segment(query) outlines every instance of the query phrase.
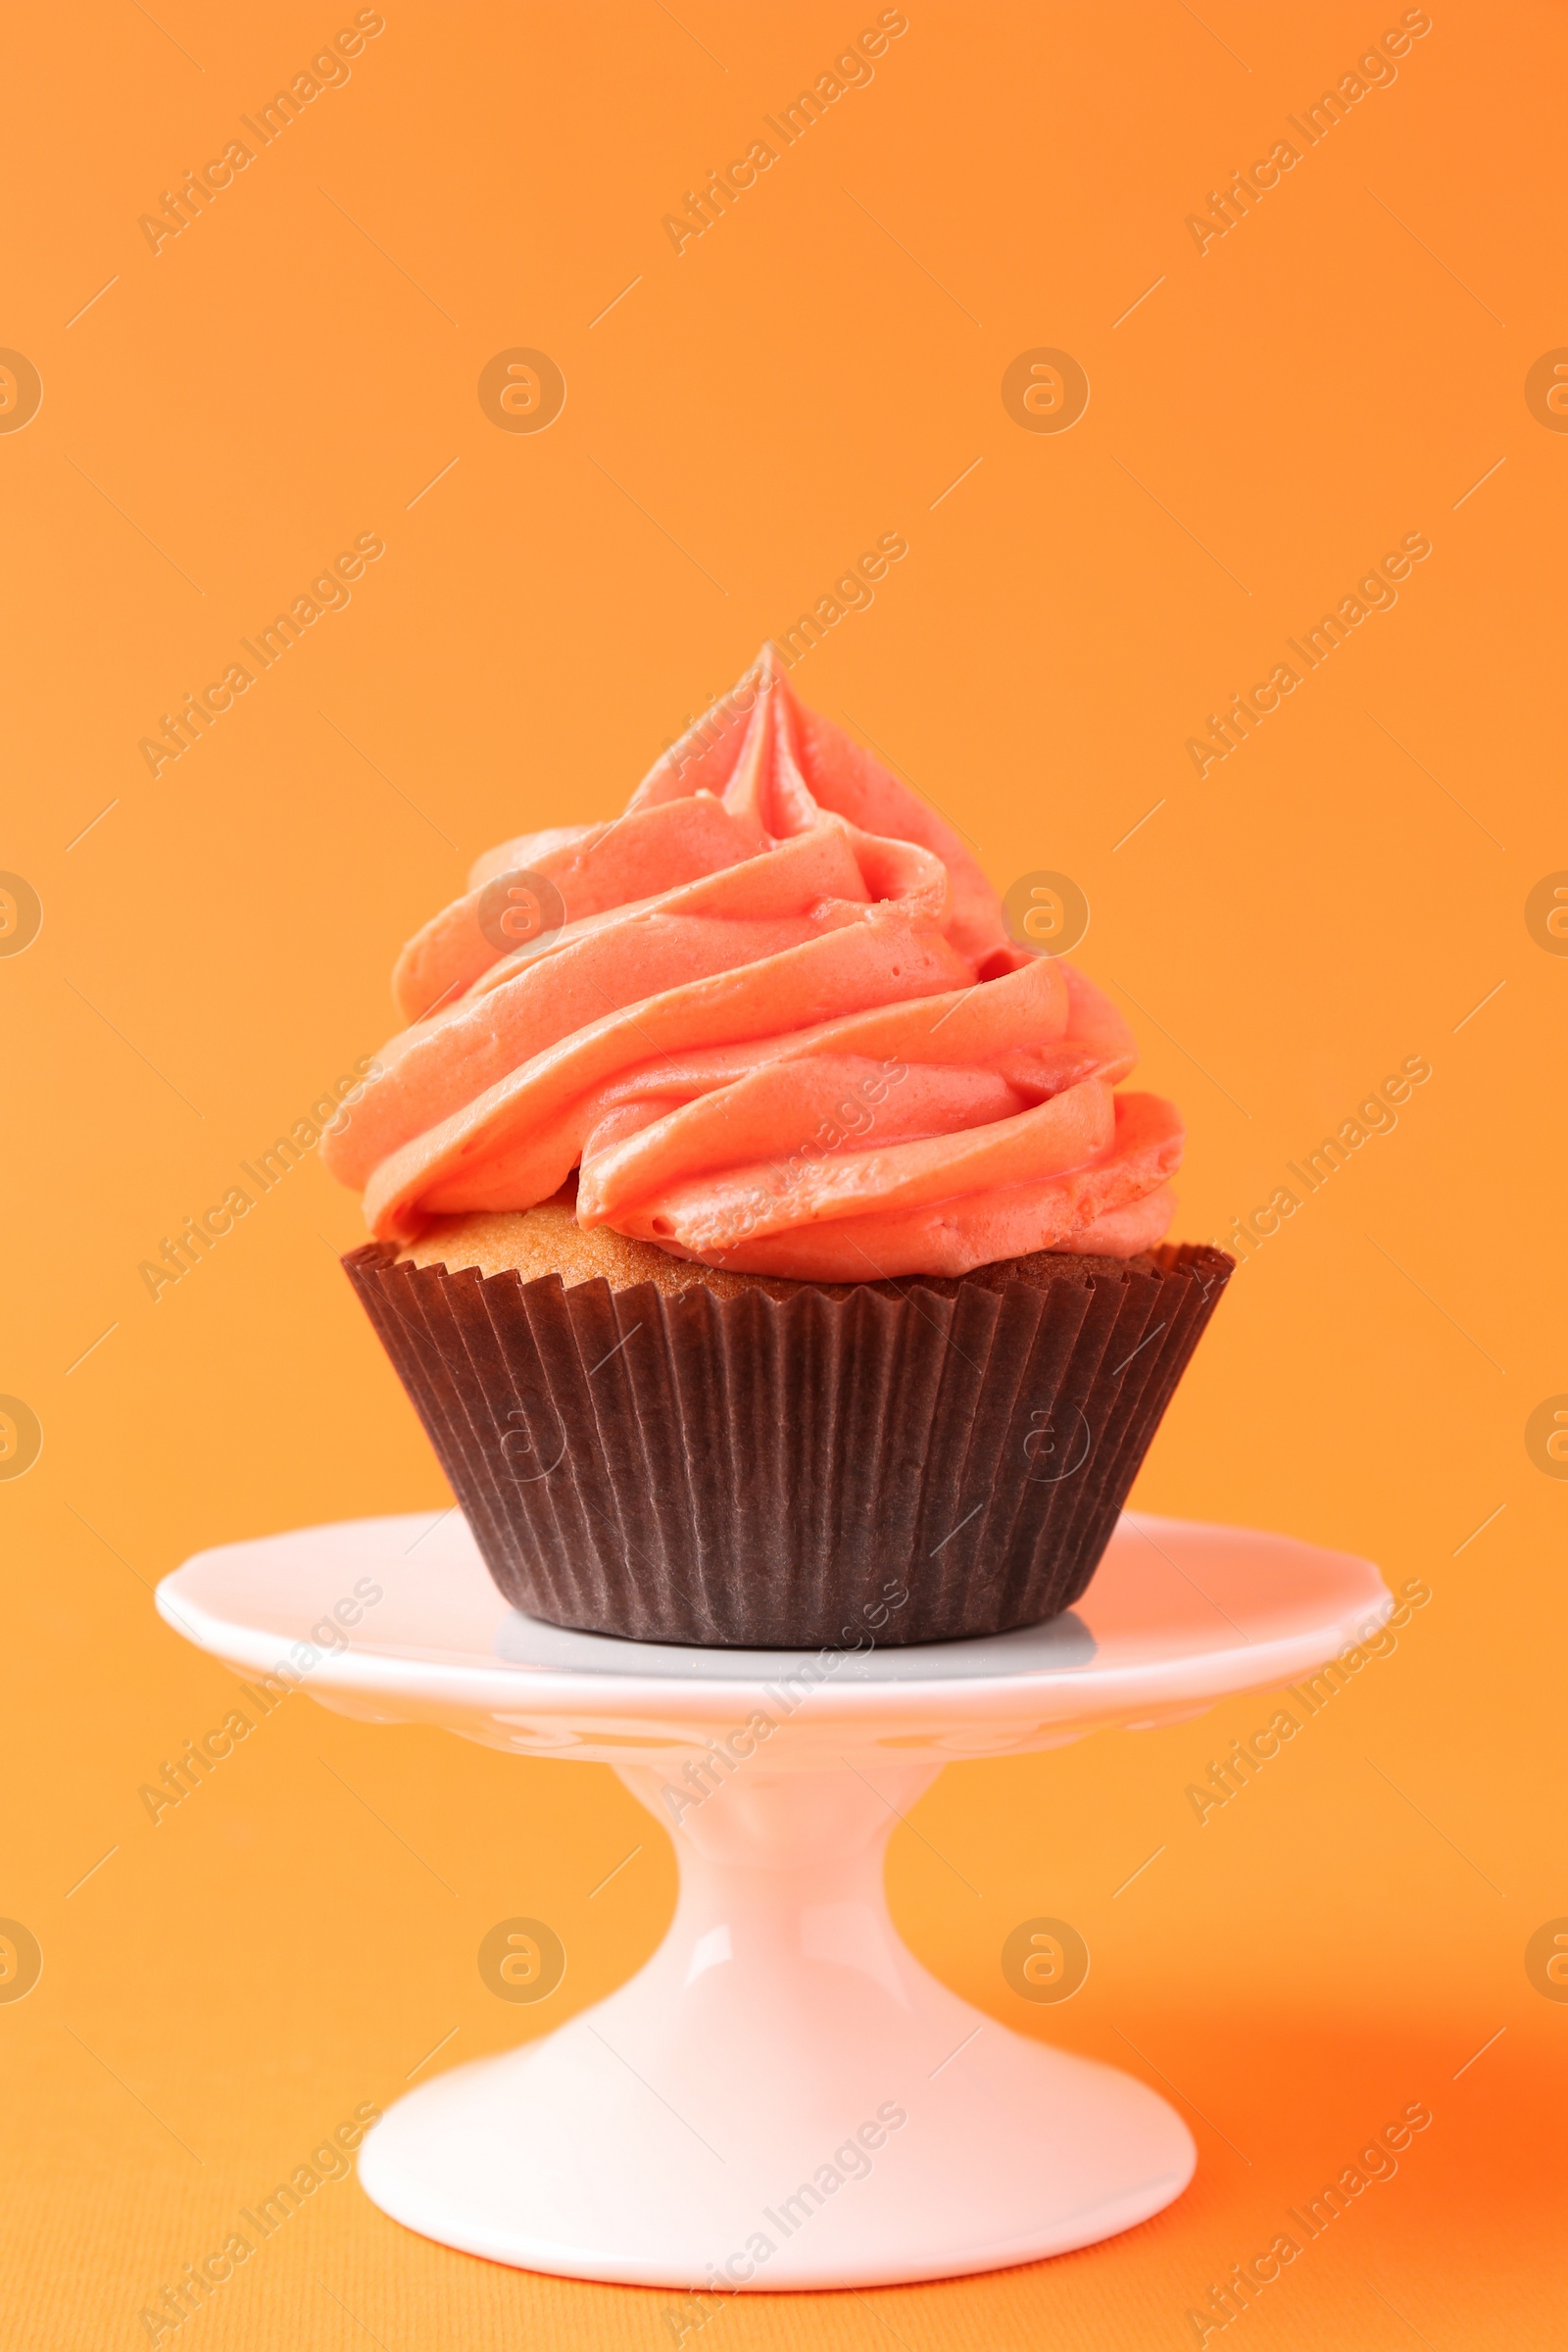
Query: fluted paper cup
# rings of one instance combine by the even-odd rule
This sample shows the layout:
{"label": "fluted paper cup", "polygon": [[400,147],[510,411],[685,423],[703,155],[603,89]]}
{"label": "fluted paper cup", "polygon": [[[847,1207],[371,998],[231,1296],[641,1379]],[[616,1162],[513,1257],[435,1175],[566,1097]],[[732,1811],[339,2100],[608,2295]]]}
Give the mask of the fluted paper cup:
{"label": "fluted paper cup", "polygon": [[1131,1262],[1048,1252],[951,1277],[829,1287],[780,1283],[720,1298],[699,1278],[674,1295],[646,1282],[625,1288],[400,1263],[391,1248],[372,1243],[343,1263],[418,1412],[498,1588],[516,1608],[552,1623],[659,1643],[787,1648],[923,1642],[1003,1632],[1052,1619],[1084,1592],[1174,1388],[1234,1264],[1204,1246],[1167,1247]]}

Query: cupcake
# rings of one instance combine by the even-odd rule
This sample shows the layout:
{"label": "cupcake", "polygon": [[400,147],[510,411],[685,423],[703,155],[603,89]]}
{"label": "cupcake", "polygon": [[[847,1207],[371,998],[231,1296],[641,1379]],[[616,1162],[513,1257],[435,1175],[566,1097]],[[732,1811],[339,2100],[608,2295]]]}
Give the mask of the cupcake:
{"label": "cupcake", "polygon": [[1122,1016],[1072,965],[1010,940],[996,893],[955,832],[838,728],[802,707],[772,650],[649,774],[616,819],[520,836],[478,860],[467,892],[408,943],[393,974],[401,1029],[361,1101],[322,1140],[333,1173],[362,1191],[373,1240],[343,1262],[425,1426],[499,1589],[518,1609],[563,1625],[662,1642],[793,1648],[933,1641],[1002,1632],[1054,1617],[1088,1586],[1158,1420],[1233,1266],[1222,1251],[1166,1244],[1183,1126],[1169,1102],[1119,1088],[1137,1056]]}

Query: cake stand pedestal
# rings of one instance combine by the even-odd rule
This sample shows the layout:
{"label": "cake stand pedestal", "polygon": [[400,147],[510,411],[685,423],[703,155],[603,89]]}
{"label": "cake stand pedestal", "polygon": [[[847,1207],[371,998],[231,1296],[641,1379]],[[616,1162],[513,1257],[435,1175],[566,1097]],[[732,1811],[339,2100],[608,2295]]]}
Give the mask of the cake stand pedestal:
{"label": "cake stand pedestal", "polygon": [[[948,1762],[1047,1749],[1106,1726],[1144,1729],[1200,1712],[1224,1694],[1286,1685],[1377,1627],[1394,1603],[1369,1563],[1263,1534],[1125,1514],[1083,1602],[1050,1626],[957,1643],[815,1652],[749,1652],[661,1647],[556,1629],[507,1607],[457,1512],[322,1527],[201,1553],[159,1587],[159,1608],[178,1631],[247,1674],[290,1672],[328,1708],[371,1722],[435,1724],[516,1754],[609,1763],[674,1839],[682,1885],[670,1932],[644,1969],[609,1998],[510,2053],[457,2067],[399,2099],[363,2143],[361,2182],[387,2214],[431,2238],[511,2265],[578,2278],[713,2291],[865,2286],[974,2273],[1082,2246],[1144,2221],[1180,2194],[1197,2161],[1191,2134],[1171,2106],[1134,2078],[1014,2032],[949,1992],[907,1951],[886,1908],[882,1857],[889,1833]],[[504,1963],[513,1984],[545,1983],[553,1954],[524,1929]],[[1048,1984],[1072,1964],[1070,1948],[1045,1929],[1028,1958],[1028,1982]],[[335,1611],[349,1646],[327,1648]]]}

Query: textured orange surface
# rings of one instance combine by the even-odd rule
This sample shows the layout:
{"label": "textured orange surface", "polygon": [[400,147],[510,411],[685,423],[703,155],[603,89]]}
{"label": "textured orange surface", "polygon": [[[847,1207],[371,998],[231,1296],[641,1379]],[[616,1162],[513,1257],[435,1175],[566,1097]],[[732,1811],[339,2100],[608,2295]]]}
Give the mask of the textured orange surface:
{"label": "textured orange surface", "polygon": [[[672,1895],[670,1852],[609,1773],[491,1755],[431,1732],[355,1726],[291,1696],[156,1824],[138,1790],[241,1703],[234,1679],[155,1619],[149,1587],[198,1545],[318,1519],[441,1504],[439,1474],[335,1262],[359,1215],[308,1152],[155,1301],[140,1271],[386,1036],[391,957],[492,841],[614,811],[658,750],[772,637],[821,613],[794,681],[963,826],[999,888],[1065,876],[1092,911],[1080,957],[1138,1029],[1142,1084],[1180,1101],[1191,1128],[1178,1235],[1253,1238],[1138,1489],[1148,1506],[1277,1527],[1370,1555],[1430,1597],[1224,1804],[1189,1795],[1278,1702],[1242,1698],[1190,1725],[947,1774],[891,1849],[895,1910],[928,1964],[998,2017],[1167,2084],[1200,2141],[1195,2186],[1152,2225],[1060,2261],[962,2283],[714,2307],[688,2346],[1181,2346],[1195,2309],[1412,2104],[1434,2119],[1210,2345],[1547,2344],[1568,2006],[1546,1969],[1567,1906],[1560,1764],[1564,1393],[1560,1062],[1568,845],[1559,768],[1565,374],[1560,13],[1444,8],[1399,51],[1400,8],[924,6],[790,145],[768,128],[881,12],[718,5],[400,9],[267,145],[245,128],[355,13],[165,0],[19,22],[10,52],[0,457],[8,513],[0,1006],[8,1052],[6,1407],[0,1485],[5,1631],[0,1977],[5,2339],[23,2352],[147,2343],[142,2314],[318,2149],[320,2183],[166,2345],[670,2345],[666,2296],[514,2275],[412,2238],[369,2207],[327,2144],[360,2108],[519,2031],[474,1964],[497,1919],[545,1919],[569,1958],[537,2031],[624,1979],[659,1939]],[[368,534],[385,551],[156,776],[139,747]],[[1032,1915],[1069,1919],[1094,1962],[1070,2004],[1031,2010],[1000,1973],[1004,1936]],[[255,158],[156,253],[139,220],[237,139]],[[760,140],[780,152],[699,236],[662,223]],[[565,402],[546,431],[504,430],[503,390]],[[871,587],[851,568],[890,531],[910,551]]]}

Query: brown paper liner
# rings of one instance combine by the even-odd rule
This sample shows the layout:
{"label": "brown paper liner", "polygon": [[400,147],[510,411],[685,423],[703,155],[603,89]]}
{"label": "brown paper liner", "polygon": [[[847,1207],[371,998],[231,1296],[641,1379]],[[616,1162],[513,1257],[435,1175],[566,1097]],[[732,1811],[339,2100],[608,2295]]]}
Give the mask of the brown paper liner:
{"label": "brown paper liner", "polygon": [[371,1243],[342,1261],[416,1408],[500,1591],[516,1608],[559,1625],[675,1644],[790,1648],[920,1642],[997,1633],[1052,1619],[1084,1592],[1171,1395],[1234,1264],[1205,1246],[1169,1247],[1129,1262],[1044,1252],[963,1276],[717,1297],[699,1280],[672,1296],[646,1282],[627,1288],[398,1263],[392,1249]]}

